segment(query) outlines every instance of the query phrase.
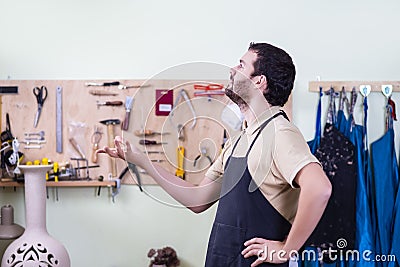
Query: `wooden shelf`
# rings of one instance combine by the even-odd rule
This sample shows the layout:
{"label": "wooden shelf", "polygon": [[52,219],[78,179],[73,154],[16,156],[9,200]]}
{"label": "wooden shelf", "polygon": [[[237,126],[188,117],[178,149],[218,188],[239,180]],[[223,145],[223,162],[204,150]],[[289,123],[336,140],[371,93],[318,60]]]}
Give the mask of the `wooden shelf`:
{"label": "wooden shelf", "polygon": [[361,85],[370,85],[371,87],[371,91],[376,92],[381,92],[381,86],[384,85],[392,85],[393,87],[393,92],[399,92],[400,90],[400,81],[310,81],[309,84],[309,91],[314,92],[319,92],[319,87],[322,87],[324,92],[330,88],[330,87],[334,87],[335,90],[338,91],[342,89],[344,86],[347,91],[351,91],[354,86],[358,91]]}
{"label": "wooden shelf", "polygon": [[[88,181],[82,180],[84,181],[61,181],[57,182],[51,181],[46,182],[46,186],[49,187],[97,187],[101,186],[102,187],[106,187],[115,186],[116,182],[112,180],[110,181]],[[0,187],[23,187],[25,183],[15,182],[0,182]]]}

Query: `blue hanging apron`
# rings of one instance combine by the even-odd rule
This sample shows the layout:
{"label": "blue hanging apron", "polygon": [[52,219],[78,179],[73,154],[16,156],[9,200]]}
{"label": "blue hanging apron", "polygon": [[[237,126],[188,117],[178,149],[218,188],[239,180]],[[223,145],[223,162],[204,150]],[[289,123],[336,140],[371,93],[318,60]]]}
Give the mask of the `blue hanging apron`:
{"label": "blue hanging apron", "polygon": [[[255,256],[245,259],[240,251],[244,250],[244,242],[252,238],[257,237],[273,240],[282,241],[286,238],[291,228],[291,223],[284,218],[269,202],[258,188],[255,191],[249,192],[249,185],[255,185],[248,168],[247,162],[248,156],[256,140],[261,132],[270,121],[280,115],[287,118],[285,113],[281,111],[270,118],[261,125],[258,133],[249,148],[245,157],[233,157],[232,155],[240,139],[237,140],[233,147],[232,152],[227,161],[225,166],[220,199],[208,246],[205,267],[248,267],[258,258]],[[280,264],[275,264],[263,263],[258,266],[288,266],[288,263]]]}
{"label": "blue hanging apron", "polygon": [[315,155],[315,153],[320,144],[321,136],[321,120],[322,106],[321,102],[323,94],[322,91],[322,87],[320,87],[319,90],[319,98],[317,110],[316,121],[315,131],[315,135],[313,140],[307,142],[307,143],[310,148],[311,153]]}
{"label": "blue hanging apron", "polygon": [[[375,239],[375,251],[377,255],[389,255],[391,250],[392,238],[392,228],[394,221],[394,215],[395,200],[399,181],[398,172],[398,168],[394,145],[394,132],[390,115],[389,118],[389,122],[387,132],[379,139],[371,144],[371,150],[370,154],[371,160],[371,167],[370,171],[372,180],[372,191],[373,189],[372,199],[375,224],[376,228]],[[387,266],[388,262],[376,262],[376,266]]]}
{"label": "blue hanging apron", "polygon": [[395,261],[393,261],[389,262],[389,267],[399,267],[400,265],[400,185],[398,188],[395,206],[394,216],[393,235],[392,233],[393,238],[391,246],[391,252],[390,254],[395,256]]}
{"label": "blue hanging apron", "polygon": [[[371,218],[370,194],[367,189],[368,188],[367,184],[368,152],[365,145],[365,136],[366,132],[364,129],[365,126],[355,124],[353,114],[355,105],[357,98],[357,93],[354,87],[351,93],[349,113],[349,118],[346,120],[343,110],[344,105],[342,98],[341,100],[338,113],[337,127],[344,135],[350,139],[355,148],[357,171],[356,208],[356,223],[355,248],[361,253],[368,250],[374,251],[373,234]],[[357,266],[361,267],[370,266],[374,266],[373,262],[365,260],[361,255],[359,259],[349,259],[347,266]],[[367,101],[365,98],[364,105],[364,110],[365,122],[367,117]],[[341,94],[344,94],[343,89]]]}

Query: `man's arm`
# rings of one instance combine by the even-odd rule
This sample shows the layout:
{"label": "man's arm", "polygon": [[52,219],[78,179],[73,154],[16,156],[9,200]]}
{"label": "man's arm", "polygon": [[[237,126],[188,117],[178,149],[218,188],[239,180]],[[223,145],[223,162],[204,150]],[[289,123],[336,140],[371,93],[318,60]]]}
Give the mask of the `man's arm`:
{"label": "man's arm", "polygon": [[283,249],[288,252],[294,250],[298,251],[304,244],[314,230],[322,216],[331,194],[332,188],[331,184],[320,165],[316,163],[310,163],[303,168],[296,176],[295,181],[300,187],[300,194],[296,216],[293,223]]}
{"label": "man's arm", "polygon": [[148,157],[144,157],[142,152],[128,142],[124,143],[121,137],[117,136],[114,141],[115,145],[115,148],[105,147],[97,151],[97,153],[105,153],[112,157],[126,160],[141,167],[169,194],[180,203],[196,213],[199,213],[204,211],[210,207],[218,200],[221,188],[221,184],[219,181],[215,181],[207,177],[206,176],[198,186],[192,184],[170,173],[162,167],[152,163]]}
{"label": "man's arm", "polygon": [[176,200],[191,210],[196,213],[200,213],[206,210],[214,204],[219,198],[221,188],[221,184],[219,181],[215,181],[205,176],[199,185],[194,185],[172,174],[160,166],[148,161],[148,163],[141,167],[146,170],[151,177],[169,194]]}
{"label": "man's arm", "polygon": [[[260,257],[250,266],[254,267],[266,261],[268,262],[281,263],[287,261],[291,251],[298,251],[304,244],[314,230],[320,219],[324,211],[330,197],[332,188],[329,180],[318,163],[309,163],[298,172],[294,180],[300,187],[300,192],[297,213],[287,238],[284,242],[267,240],[262,238],[254,238],[245,242],[246,249],[242,253],[245,257],[256,256]],[[268,248],[267,252],[264,248]],[[271,254],[273,250],[275,253]]]}

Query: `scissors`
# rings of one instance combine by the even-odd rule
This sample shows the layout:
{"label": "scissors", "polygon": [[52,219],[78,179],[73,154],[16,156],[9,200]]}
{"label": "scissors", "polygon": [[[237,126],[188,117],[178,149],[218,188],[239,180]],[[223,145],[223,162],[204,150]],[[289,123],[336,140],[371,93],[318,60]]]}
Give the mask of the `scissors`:
{"label": "scissors", "polygon": [[47,88],[44,86],[39,87],[34,87],[33,89],[33,93],[36,97],[38,106],[37,112],[35,118],[34,124],[34,128],[36,128],[40,117],[43,105],[47,97],[47,92],[48,94]]}

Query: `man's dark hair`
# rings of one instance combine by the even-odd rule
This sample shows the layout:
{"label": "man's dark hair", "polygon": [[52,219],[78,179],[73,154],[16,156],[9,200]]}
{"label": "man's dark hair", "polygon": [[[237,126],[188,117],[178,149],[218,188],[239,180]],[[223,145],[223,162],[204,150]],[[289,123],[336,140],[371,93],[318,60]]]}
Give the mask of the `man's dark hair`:
{"label": "man's dark hair", "polygon": [[264,75],[267,80],[267,88],[264,93],[264,96],[270,105],[275,106],[283,106],[287,101],[293,88],[296,71],[291,57],[283,50],[270,44],[264,43],[250,43],[249,50],[254,52],[257,54],[257,58],[253,65],[255,70],[252,76]]}

